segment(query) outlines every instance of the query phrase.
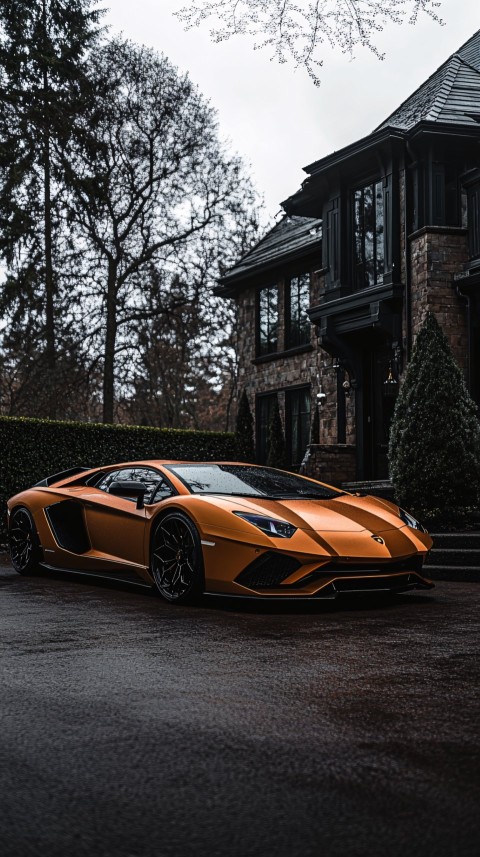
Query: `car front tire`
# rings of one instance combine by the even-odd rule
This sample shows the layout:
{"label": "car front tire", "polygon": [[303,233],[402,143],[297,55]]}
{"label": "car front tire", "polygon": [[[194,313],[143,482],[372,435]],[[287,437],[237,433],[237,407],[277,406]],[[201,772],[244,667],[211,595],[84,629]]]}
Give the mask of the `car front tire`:
{"label": "car front tire", "polygon": [[39,564],[39,542],[34,522],[30,513],[27,509],[22,507],[15,510],[11,515],[8,534],[10,557],[15,570],[22,575],[29,575],[33,574],[38,570]]}
{"label": "car front tire", "polygon": [[204,591],[204,574],[202,550],[198,531],[189,517],[181,512],[173,511],[162,517],[157,525],[152,539],[150,569],[156,587],[160,595],[169,602],[178,604],[192,602]]}

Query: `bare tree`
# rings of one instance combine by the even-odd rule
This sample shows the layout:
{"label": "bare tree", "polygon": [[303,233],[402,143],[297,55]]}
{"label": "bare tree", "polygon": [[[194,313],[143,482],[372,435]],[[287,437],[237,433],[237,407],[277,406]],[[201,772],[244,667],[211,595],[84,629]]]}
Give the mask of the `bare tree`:
{"label": "bare tree", "polygon": [[[214,280],[228,243],[238,248],[239,225],[249,221],[254,230],[255,195],[239,159],[228,154],[219,138],[215,113],[186,75],[182,77],[165,56],[118,39],[100,49],[92,59],[92,77],[96,84],[97,98],[92,114],[85,120],[95,131],[95,145],[89,154],[83,145],[68,180],[74,189],[71,217],[85,248],[83,263],[85,273],[80,296],[89,318],[90,349],[103,348],[103,420],[114,421],[115,384],[121,380],[124,391],[138,359],[139,331],[163,314],[167,317],[180,306],[195,307]],[[181,295],[174,286],[176,281],[182,283]]]}
{"label": "bare tree", "polygon": [[176,13],[187,29],[211,21],[211,35],[214,41],[221,41],[236,35],[247,35],[256,38],[255,48],[270,48],[281,64],[293,59],[296,67],[304,66],[317,86],[320,82],[317,72],[324,62],[319,57],[319,48],[325,44],[338,47],[345,53],[352,55],[355,47],[359,45],[366,47],[380,58],[383,58],[375,44],[375,37],[389,21],[400,24],[406,21],[414,25],[420,13],[425,13],[435,20],[441,22],[436,11],[442,4],[436,0],[193,0]]}

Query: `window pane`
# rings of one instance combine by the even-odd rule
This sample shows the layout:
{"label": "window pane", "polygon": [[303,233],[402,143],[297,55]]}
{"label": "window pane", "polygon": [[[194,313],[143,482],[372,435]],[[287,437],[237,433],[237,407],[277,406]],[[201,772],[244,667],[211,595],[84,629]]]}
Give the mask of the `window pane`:
{"label": "window pane", "polygon": [[365,277],[365,286],[369,286],[375,284],[374,236],[375,228],[374,210],[373,186],[369,186],[364,189],[364,255]]}
{"label": "window pane", "polygon": [[363,232],[362,201],[362,191],[356,191],[355,194],[354,213],[355,217],[355,238],[356,260],[357,263],[363,263],[363,245],[362,236]]}
{"label": "window pane", "polygon": [[259,295],[259,354],[266,354],[277,350],[278,330],[278,287],[275,285],[261,289]]}
{"label": "window pane", "polygon": [[291,464],[297,466],[301,464],[307,448],[310,438],[310,388],[307,387],[287,392],[288,400],[288,408],[289,422],[288,427],[289,441],[289,445],[291,453]]}
{"label": "window pane", "polygon": [[290,279],[287,325],[287,347],[293,347],[308,343],[310,340],[310,322],[307,313],[310,303],[310,280],[309,273]]}
{"label": "window pane", "polygon": [[376,233],[375,237],[376,243],[376,282],[382,282],[384,270],[384,214],[383,191],[382,183],[378,182],[375,187],[376,193]]}
{"label": "window pane", "polygon": [[385,263],[384,246],[384,207],[382,182],[377,182],[355,191],[353,201],[354,233],[354,248],[355,270],[356,274],[355,283],[355,288],[365,288],[383,281]]}
{"label": "window pane", "polygon": [[256,401],[257,440],[257,446],[256,455],[258,463],[265,463],[268,455],[268,442],[269,430],[276,399],[276,394],[259,396]]}

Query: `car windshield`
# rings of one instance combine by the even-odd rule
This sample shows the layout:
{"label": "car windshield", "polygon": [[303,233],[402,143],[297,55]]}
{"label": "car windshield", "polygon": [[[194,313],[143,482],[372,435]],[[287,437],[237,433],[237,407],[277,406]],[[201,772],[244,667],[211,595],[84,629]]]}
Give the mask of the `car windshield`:
{"label": "car windshield", "polygon": [[229,464],[178,464],[168,465],[168,469],[176,475],[193,494],[219,494],[231,496],[254,497],[261,497],[273,499],[330,499],[345,493],[293,474],[265,467]]}

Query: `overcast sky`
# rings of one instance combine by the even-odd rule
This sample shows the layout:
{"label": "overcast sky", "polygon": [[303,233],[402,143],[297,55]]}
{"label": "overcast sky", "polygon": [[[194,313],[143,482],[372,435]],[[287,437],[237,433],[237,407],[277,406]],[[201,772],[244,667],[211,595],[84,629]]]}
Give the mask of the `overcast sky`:
{"label": "overcast sky", "polygon": [[221,133],[251,166],[251,173],[258,189],[264,195],[269,218],[279,211],[281,201],[296,191],[305,177],[302,167],[369,133],[385,118],[480,27],[480,0],[443,0],[439,11],[446,24],[442,27],[426,16],[421,17],[417,26],[391,26],[378,36],[377,45],[387,56],[381,62],[368,51],[358,47],[355,60],[351,60],[337,51],[326,52],[321,87],[316,88],[304,70],[294,70],[293,64],[279,65],[266,50],[252,51],[252,44],[243,36],[219,44],[211,43],[207,26],[186,32],[173,14],[186,3],[182,0],[104,0],[110,8],[105,20],[112,35],[123,31],[124,36],[163,52],[182,70],[188,70],[192,79],[218,111]]}

